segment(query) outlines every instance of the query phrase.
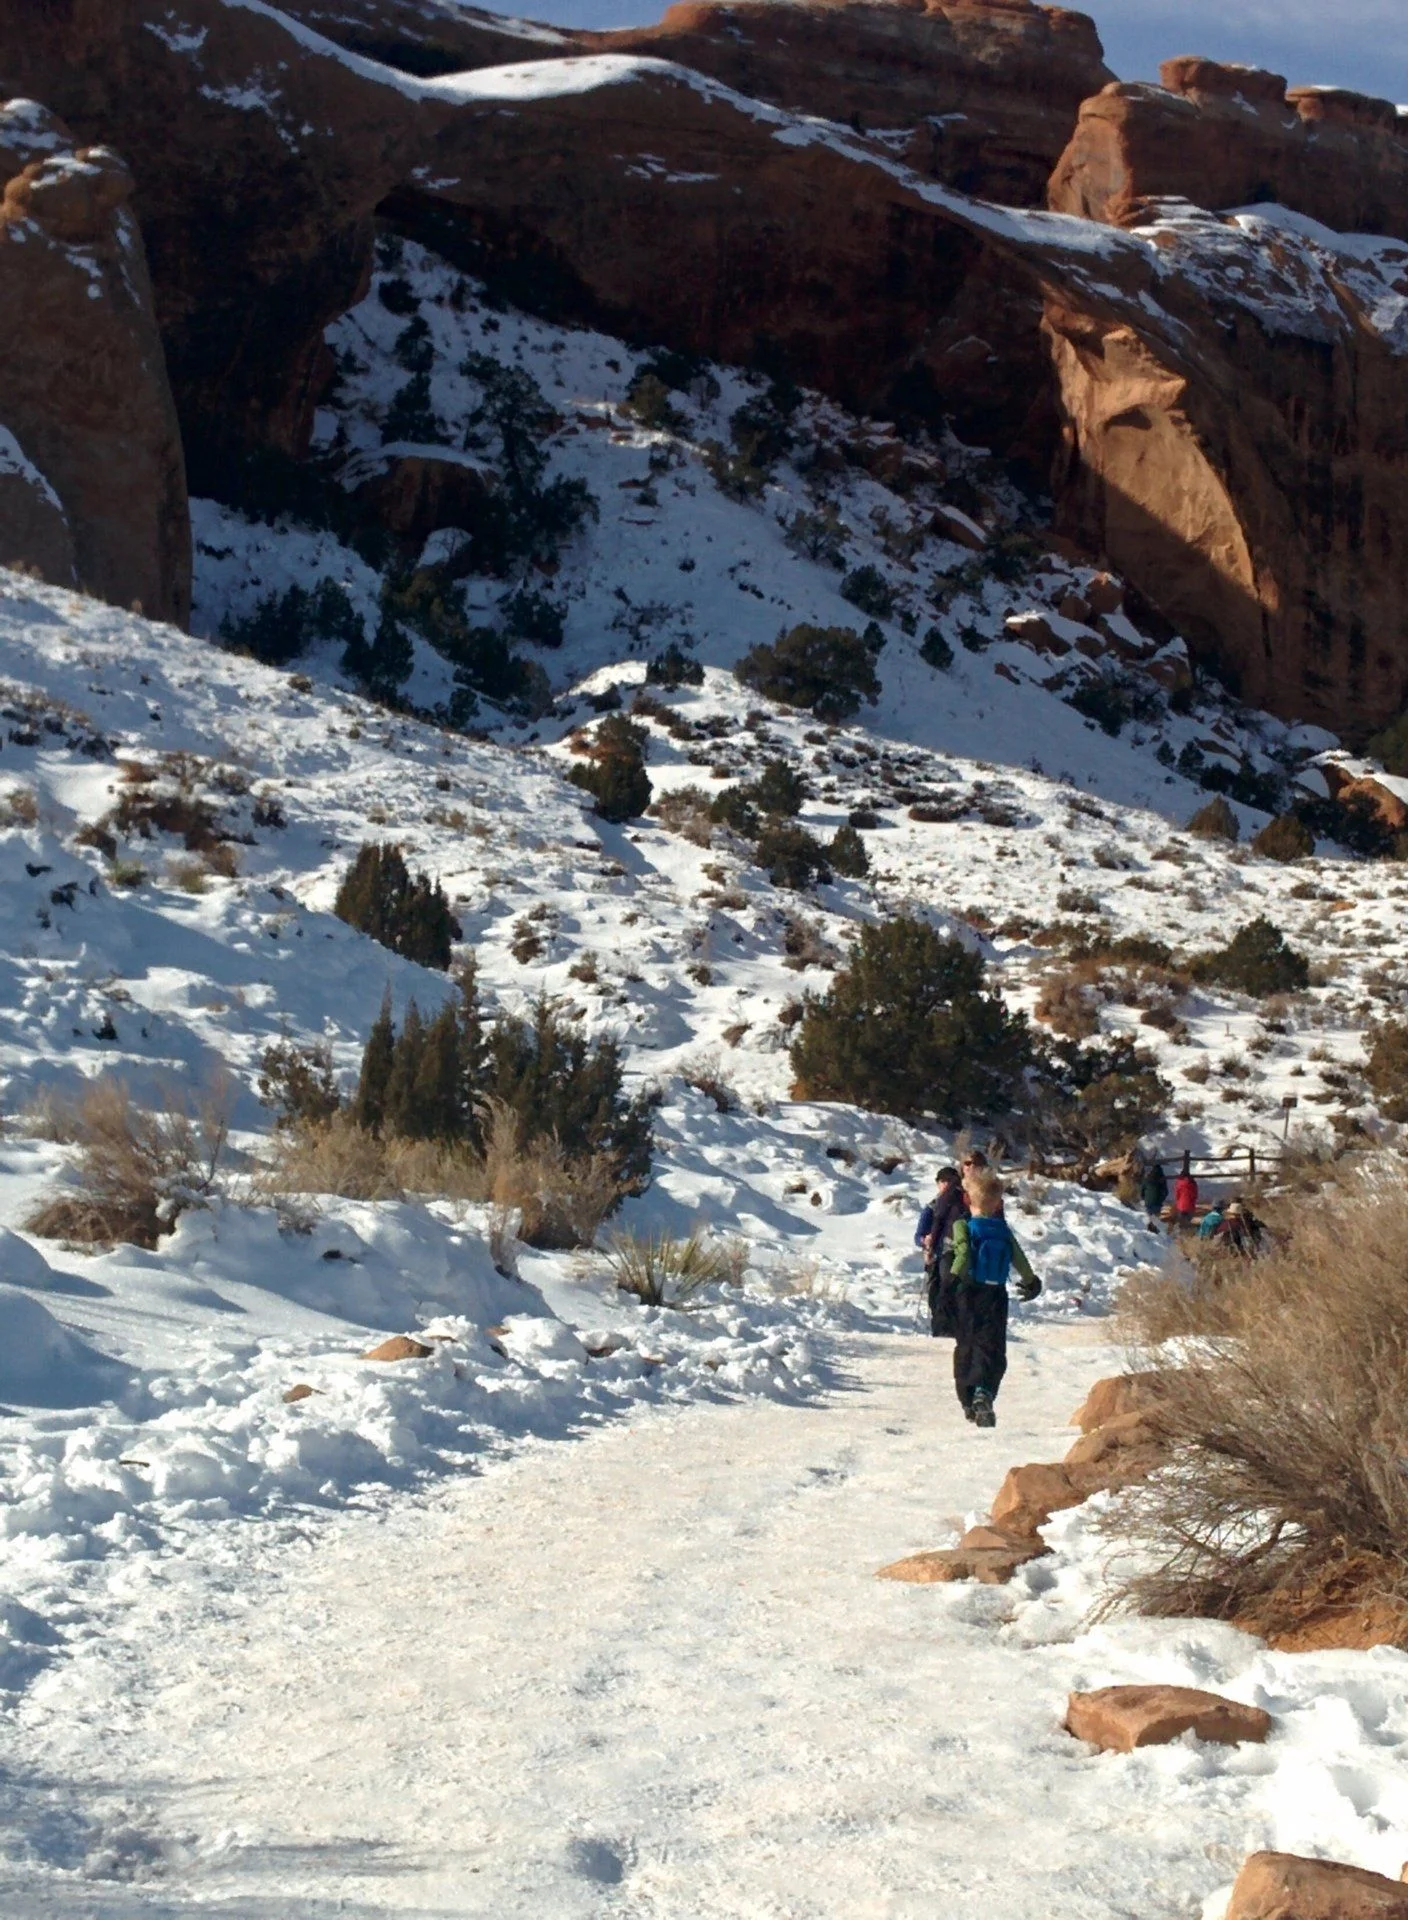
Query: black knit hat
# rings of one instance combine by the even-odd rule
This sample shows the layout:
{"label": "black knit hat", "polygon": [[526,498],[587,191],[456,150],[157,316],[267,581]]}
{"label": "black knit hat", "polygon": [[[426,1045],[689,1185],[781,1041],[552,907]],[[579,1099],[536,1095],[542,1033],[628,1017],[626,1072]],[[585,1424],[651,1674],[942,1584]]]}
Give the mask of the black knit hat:
{"label": "black knit hat", "polygon": [[942,1184],[946,1182],[956,1182],[961,1178],[958,1169],[950,1165],[940,1168],[936,1176],[936,1184]]}

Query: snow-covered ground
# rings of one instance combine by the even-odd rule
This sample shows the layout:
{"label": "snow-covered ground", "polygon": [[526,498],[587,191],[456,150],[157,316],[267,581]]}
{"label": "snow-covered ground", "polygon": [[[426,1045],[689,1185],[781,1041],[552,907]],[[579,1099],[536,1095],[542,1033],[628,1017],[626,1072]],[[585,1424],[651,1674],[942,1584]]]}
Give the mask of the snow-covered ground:
{"label": "snow-covered ground", "polygon": [[[1011,583],[966,575],[954,512],[999,533],[1019,511],[1008,482],[952,444],[894,491],[891,440],[804,396],[794,449],[759,496],[730,499],[709,479],[703,448],[760,389],[707,368],[663,429],[621,411],[637,363],[619,343],[504,312],[409,244],[332,336],[343,381],[318,431],[347,461],[376,465],[402,328],[379,289],[401,275],[433,340],[433,410],[468,459],[482,383],[456,370],[467,351],[529,370],[557,413],[549,471],[588,482],[601,513],[538,579],[565,617],[563,645],[535,651],[556,699],[536,720],[481,706],[478,737],[368,703],[317,648],[282,671],[79,597],[0,574],[0,1691],[5,1910],[29,1915],[429,1913],[885,1913],[1198,1914],[1250,1846],[1270,1841],[1397,1871],[1403,1655],[1267,1656],[1242,1635],[1184,1623],[1090,1626],[1101,1554],[1086,1510],[1049,1529],[1058,1551],[1003,1592],[877,1587],[875,1565],[951,1537],[1019,1457],[1055,1457],[1084,1384],[1120,1360],[1099,1343],[1119,1277],[1161,1250],[1116,1198],[1023,1178],[1010,1204],[1048,1292],[1017,1316],[1017,1358],[996,1437],[965,1429],[942,1382],[945,1353],[917,1335],[913,1220],[950,1138],[789,1094],[791,1022],[866,919],[917,910],[984,953],[995,989],[1030,1011],[1059,956],[1040,937],[1057,921],[1195,951],[1267,913],[1315,965],[1312,988],[1281,1006],[1198,988],[1169,1008],[1117,995],[1097,1007],[1103,1032],[1135,1031],[1175,1090],[1162,1148],[1274,1150],[1292,1094],[1299,1132],[1381,1125],[1356,1072],[1367,1024],[1404,1001],[1400,870],[1337,857],[1284,866],[1179,831],[1206,794],[1176,770],[1183,755],[1316,778],[1309,739],[1204,690],[1107,735],[1066,701],[1100,636],[1059,607],[1091,574],[1053,556]],[[331,914],[337,882],[364,838],[392,838],[446,886],[491,1008],[520,1009],[545,992],[623,1043],[629,1085],[659,1090],[653,1181],[619,1223],[741,1240],[745,1272],[680,1315],[617,1294],[600,1253],[491,1255],[488,1212],[471,1204],[270,1199],[257,1177],[270,1120],[255,1098],[260,1056],[273,1041],[325,1042],[346,1085],[384,994],[434,1010],[447,978],[394,957]],[[157,1104],[230,1080],[235,1152],[218,1197],[150,1251],[80,1252],[22,1229],[65,1176],[52,1102],[105,1073]],[[717,787],[782,757],[808,776],[802,823],[823,838],[860,812],[871,872],[800,893],[774,887],[742,839],[602,823],[563,775],[609,689],[629,705],[653,653],[675,641],[704,671],[643,714],[654,791]],[[837,728],[747,694],[730,667],[790,622],[865,623],[794,529],[804,513],[841,526],[845,567],[872,566],[889,589],[878,702]],[[1193,1747],[1097,1763],[1056,1728],[1068,1686],[1147,1676],[1223,1685],[1279,1715],[1274,1742],[1249,1756]],[[337,580],[371,628],[381,577],[329,533],[255,523],[208,502],[198,506],[198,624],[207,636],[287,585]],[[214,866],[139,817],[160,797],[203,809],[227,840]],[[1147,694],[1181,655],[1108,618]],[[407,693],[428,712],[451,691],[447,664],[420,645]],[[474,618],[497,623],[508,582],[467,578]],[[404,1332],[434,1351],[391,1365],[361,1355]],[[954,647],[943,672],[919,653],[932,624]]]}

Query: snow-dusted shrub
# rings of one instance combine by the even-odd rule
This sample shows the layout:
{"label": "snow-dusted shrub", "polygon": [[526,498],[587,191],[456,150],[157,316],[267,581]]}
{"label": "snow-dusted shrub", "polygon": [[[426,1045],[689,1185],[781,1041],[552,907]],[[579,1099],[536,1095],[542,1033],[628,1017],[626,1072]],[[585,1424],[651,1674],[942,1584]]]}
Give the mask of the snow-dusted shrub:
{"label": "snow-dusted shrub", "polygon": [[758,775],[744,791],[763,814],[782,817],[796,817],[808,796],[809,788],[806,777],[781,758],[767,761]]}
{"label": "snow-dusted shrub", "polygon": [[1099,1007],[1105,996],[1100,990],[1101,968],[1090,960],[1076,960],[1062,967],[1049,970],[1042,977],[1035,1009],[1035,1017],[1063,1037],[1086,1040],[1099,1032]]}
{"label": "snow-dusted shrub", "polygon": [[986,973],[981,957],[917,919],[903,916],[862,928],[849,964],[838,973],[824,998],[809,997],[791,1052],[796,1098],[834,1099],[909,1118],[931,1114],[949,1126],[1005,1114],[1018,1098],[1033,1044],[1024,1015],[1009,1012],[999,997],[985,993]]}
{"label": "snow-dusted shrub", "polygon": [[710,1049],[691,1056],[682,1062],[679,1071],[685,1084],[702,1093],[713,1102],[717,1112],[724,1113],[736,1111],[740,1103],[737,1093],[728,1081],[717,1049]]}
{"label": "snow-dusted shrub", "polygon": [[482,1158],[483,1197],[515,1220],[517,1237],[536,1248],[570,1248],[592,1246],[603,1221],[618,1207],[626,1191],[618,1156],[608,1149],[576,1154],[567,1153],[558,1139],[549,1135],[529,1136],[519,1115],[505,1105],[491,1102]]}
{"label": "snow-dusted shrub", "polygon": [[645,768],[646,729],[614,714],[602,722],[586,744],[587,762],[570,768],[567,779],[592,795],[597,815],[616,824],[642,815],[650,805],[653,789]]}
{"label": "snow-dusted shrub", "polygon": [[838,828],[826,850],[829,863],[833,870],[844,877],[863,878],[869,872],[869,857],[863,840],[855,824],[847,823]]}
{"label": "snow-dusted shrub", "polygon": [[105,1077],[92,1084],[69,1108],[61,1123],[62,1133],[79,1148],[70,1183],[43,1203],[26,1224],[35,1234],[92,1244],[126,1241],[152,1249],[182,1211],[199,1204],[213,1191],[229,1137],[230,1096],[224,1084],[211,1085],[197,1105],[189,1107],[175,1088],[168,1093],[160,1113],[139,1107],[123,1080]]}
{"label": "snow-dusted shrub", "polygon": [[896,596],[894,590],[881,572],[874,565],[866,563],[846,573],[840,585],[841,596],[863,613],[875,619],[888,619],[894,610]]}
{"label": "snow-dusted shrub", "polygon": [[260,1102],[273,1112],[276,1126],[286,1127],[302,1123],[318,1123],[332,1119],[341,1105],[330,1048],[324,1041],[303,1046],[286,1038],[266,1048],[261,1058],[258,1086]]}
{"label": "snow-dusted shrub", "polygon": [[1155,1058],[1125,1033],[1086,1043],[1076,1037],[1041,1042],[1025,1096],[1025,1109],[1014,1131],[1045,1153],[1072,1157],[1085,1168],[1112,1154],[1128,1152],[1164,1124],[1172,1096],[1172,1089],[1157,1071]]}
{"label": "snow-dusted shrub", "polygon": [[1225,947],[1198,955],[1192,965],[1193,977],[1257,997],[1300,991],[1309,985],[1310,969],[1307,958],[1289,945],[1280,929],[1263,915],[1245,925]]}
{"label": "snow-dusted shrub", "polygon": [[1285,813],[1275,817],[1252,838],[1251,849],[1256,855],[1284,863],[1288,863],[1311,856],[1315,850],[1315,838],[1301,819],[1294,813]]}
{"label": "snow-dusted shrub", "polygon": [[815,836],[795,823],[773,817],[763,825],[757,836],[755,857],[775,886],[798,891],[807,889],[816,881],[826,882],[832,877],[826,850]]}
{"label": "snow-dusted shrub", "polygon": [[664,1234],[615,1234],[606,1253],[607,1266],[618,1288],[633,1295],[645,1305],[687,1311],[698,1293],[708,1286],[741,1283],[747,1248],[743,1242],[720,1242],[698,1227],[683,1239]]}
{"label": "snow-dusted shrub", "polygon": [[561,647],[564,633],[564,616],[562,608],[540,591],[522,585],[499,604],[507,632],[516,638],[549,648]]}
{"label": "snow-dusted shrub", "polygon": [[955,657],[952,647],[944,635],[941,628],[932,624],[927,630],[919,649],[921,658],[937,670],[947,672],[952,668]]}
{"label": "snow-dusted shrub", "polygon": [[1408,711],[1369,739],[1366,744],[1366,752],[1380,760],[1386,772],[1399,776],[1408,775]]}
{"label": "snow-dusted shrub", "polygon": [[637,372],[628,389],[622,409],[648,430],[672,433],[682,432],[687,422],[670,400],[670,389],[657,373],[648,368]]}
{"label": "snow-dusted shrub", "polygon": [[783,704],[811,710],[819,720],[834,722],[854,716],[863,701],[876,702],[880,690],[872,651],[854,629],[843,627],[823,628],[803,623],[781,633],[775,643],[755,645],[733,669],[739,682]]}
{"label": "snow-dusted shrub", "polygon": [[390,843],[364,843],[339,887],[333,910],[338,917],[409,960],[444,971],[450,965],[451,943],[461,935],[441,885],[422,873],[412,877],[399,847]]}
{"label": "snow-dusted shrub", "polygon": [[674,690],[684,686],[699,686],[703,684],[704,670],[701,663],[682,649],[677,643],[671,642],[666,648],[652,657],[647,665],[646,684],[659,686],[667,690]]}
{"label": "snow-dusted shrub", "polygon": [[[1222,1260],[1218,1282],[1189,1291],[1172,1278],[1146,1284],[1130,1302],[1137,1331],[1152,1344],[1145,1360],[1160,1388],[1149,1417],[1174,1455],[1174,1468],[1122,1498],[1111,1514],[1111,1530],[1135,1540],[1150,1570],[1130,1580],[1126,1596],[1146,1612],[1233,1618],[1253,1632],[1275,1634],[1357,1606],[1377,1606],[1398,1617],[1398,1637],[1408,1640],[1408,1481],[1401,1464],[1408,1451],[1408,1194],[1400,1165],[1372,1172],[1357,1190],[1297,1206],[1283,1218],[1284,1240],[1255,1261]],[[1162,1343],[1170,1330],[1204,1336],[1171,1349]],[[1182,1296],[1172,1314],[1165,1297],[1175,1288]]]}
{"label": "snow-dusted shrub", "polygon": [[648,810],[667,830],[678,834],[700,848],[708,848],[712,840],[711,799],[701,788],[693,784],[671,790],[652,802]]}
{"label": "snow-dusted shrub", "polygon": [[1396,1122],[1408,1122],[1408,1022],[1389,1020],[1370,1030],[1364,1076],[1384,1117]]}

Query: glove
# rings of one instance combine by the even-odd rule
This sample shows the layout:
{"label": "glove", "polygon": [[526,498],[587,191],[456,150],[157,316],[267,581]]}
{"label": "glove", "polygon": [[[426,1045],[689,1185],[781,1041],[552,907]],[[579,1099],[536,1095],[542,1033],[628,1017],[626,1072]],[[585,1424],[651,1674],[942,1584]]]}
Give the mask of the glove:
{"label": "glove", "polygon": [[1019,1278],[1016,1283],[1016,1290],[1020,1299],[1024,1302],[1030,1302],[1039,1296],[1043,1290],[1042,1281],[1034,1275],[1030,1280]]}

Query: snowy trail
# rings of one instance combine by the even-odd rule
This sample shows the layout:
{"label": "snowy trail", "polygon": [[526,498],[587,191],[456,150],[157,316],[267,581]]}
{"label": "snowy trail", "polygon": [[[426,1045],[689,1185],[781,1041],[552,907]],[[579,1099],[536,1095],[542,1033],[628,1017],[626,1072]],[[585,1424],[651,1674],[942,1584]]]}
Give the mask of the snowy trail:
{"label": "snowy trail", "polygon": [[[87,1871],[26,1880],[25,1915],[160,1916],[211,1911],[245,1920],[322,1920],[322,1915],[907,1915],[1076,1917],[1194,1915],[1240,1854],[1259,1757],[1179,1750],[1100,1761],[1058,1728],[1068,1686],[1090,1683],[1089,1656],[1019,1626],[1040,1608],[1039,1587],[915,1589],[874,1580],[882,1562],[951,1537],[1016,1460],[1060,1457],[1072,1407],[1115,1358],[1092,1326],[1039,1326],[1019,1337],[995,1435],[964,1427],[947,1383],[949,1350],[911,1336],[852,1336],[837,1344],[838,1386],[822,1403],[652,1410],[567,1445],[544,1446],[381,1515],[349,1514],[295,1546],[182,1583],[179,1562],[134,1594],[126,1633],[56,1673],[27,1707],[31,1756],[53,1814],[31,1831],[83,1830]],[[1243,1639],[1224,1630],[1130,1623],[1130,1649],[1167,1636]]]}

